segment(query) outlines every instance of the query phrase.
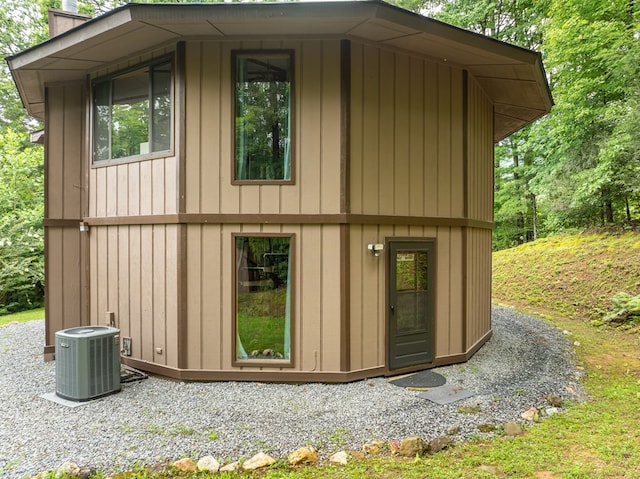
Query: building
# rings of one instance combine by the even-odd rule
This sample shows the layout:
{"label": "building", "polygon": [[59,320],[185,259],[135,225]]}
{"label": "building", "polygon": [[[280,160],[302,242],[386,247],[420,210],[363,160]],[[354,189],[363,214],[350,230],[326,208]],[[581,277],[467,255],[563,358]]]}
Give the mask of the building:
{"label": "building", "polygon": [[411,371],[468,360],[491,336],[491,235],[493,224],[493,144],[550,111],[552,101],[539,54],[450,26],[378,1],[351,1],[331,3],[129,4],[94,19],[53,11],[53,25],[69,24],[72,28],[7,60],[28,113],[45,121],[46,356],[52,358],[55,331],[86,324],[110,324],[121,329],[125,363],[140,369],[186,380],[343,381]]}

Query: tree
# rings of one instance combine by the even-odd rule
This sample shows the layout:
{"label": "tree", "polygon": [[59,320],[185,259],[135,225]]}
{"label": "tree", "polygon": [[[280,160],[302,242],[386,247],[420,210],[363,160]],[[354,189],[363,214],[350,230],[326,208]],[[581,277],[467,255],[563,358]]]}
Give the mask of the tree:
{"label": "tree", "polygon": [[25,135],[20,135],[12,130],[5,130],[0,138],[0,314],[34,308],[42,305],[44,288],[43,233],[42,222],[44,205],[42,149],[39,145],[25,144]]}
{"label": "tree", "polygon": [[549,159],[542,167],[540,187],[545,189],[551,202],[549,206],[551,221],[566,226],[583,227],[632,219],[639,209],[640,178],[638,169],[640,142],[638,131],[638,119],[640,60],[640,21],[638,3],[631,0],[600,1],[553,0],[544,44],[548,52],[548,65],[557,106],[542,124],[544,128],[546,153]]}

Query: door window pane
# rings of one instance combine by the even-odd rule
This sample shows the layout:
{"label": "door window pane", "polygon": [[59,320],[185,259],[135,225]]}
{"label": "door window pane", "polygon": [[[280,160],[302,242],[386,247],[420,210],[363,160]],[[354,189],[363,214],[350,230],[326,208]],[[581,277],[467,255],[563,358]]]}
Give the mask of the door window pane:
{"label": "door window pane", "polygon": [[292,53],[235,53],[235,180],[291,180],[290,155],[291,112],[291,77]]}
{"label": "door window pane", "polygon": [[412,251],[410,252],[398,252],[396,258],[396,310],[395,314],[396,330],[399,334],[404,334],[425,331],[427,326],[429,299],[429,287],[428,280],[429,274],[428,251]]}
{"label": "door window pane", "polygon": [[239,236],[235,238],[236,256],[236,360],[290,360],[291,298],[291,237],[263,237]]}

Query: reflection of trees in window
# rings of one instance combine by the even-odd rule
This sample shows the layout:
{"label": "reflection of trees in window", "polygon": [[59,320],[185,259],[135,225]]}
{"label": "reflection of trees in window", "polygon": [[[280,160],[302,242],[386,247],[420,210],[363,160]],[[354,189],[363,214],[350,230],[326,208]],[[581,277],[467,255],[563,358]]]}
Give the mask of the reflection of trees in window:
{"label": "reflection of trees in window", "polygon": [[170,149],[172,102],[171,87],[172,69],[171,62],[166,62],[150,65],[94,83],[94,160],[115,159]]}
{"label": "reflection of trees in window", "polygon": [[404,291],[411,290],[418,291],[424,291],[428,290],[428,256],[427,252],[399,252],[397,256],[397,291]]}
{"label": "reflection of trees in window", "polygon": [[235,55],[236,83],[235,150],[236,162],[235,180],[290,180],[291,69],[292,61],[292,53],[248,53]]}
{"label": "reflection of trees in window", "polygon": [[426,329],[426,321],[428,314],[429,276],[428,251],[412,251],[410,252],[398,252],[396,258],[396,305],[395,316],[397,332],[408,333],[420,331]]}
{"label": "reflection of trees in window", "polygon": [[290,359],[290,288],[291,284],[290,237],[236,237],[236,359]]}

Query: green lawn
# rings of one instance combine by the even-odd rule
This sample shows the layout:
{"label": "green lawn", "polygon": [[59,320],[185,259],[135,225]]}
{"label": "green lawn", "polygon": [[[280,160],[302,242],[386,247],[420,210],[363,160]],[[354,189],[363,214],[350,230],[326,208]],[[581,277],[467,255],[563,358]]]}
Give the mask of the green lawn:
{"label": "green lawn", "polygon": [[0,316],[0,326],[2,326],[14,322],[25,322],[44,318],[45,314],[44,308],[40,308],[32,310]]}

